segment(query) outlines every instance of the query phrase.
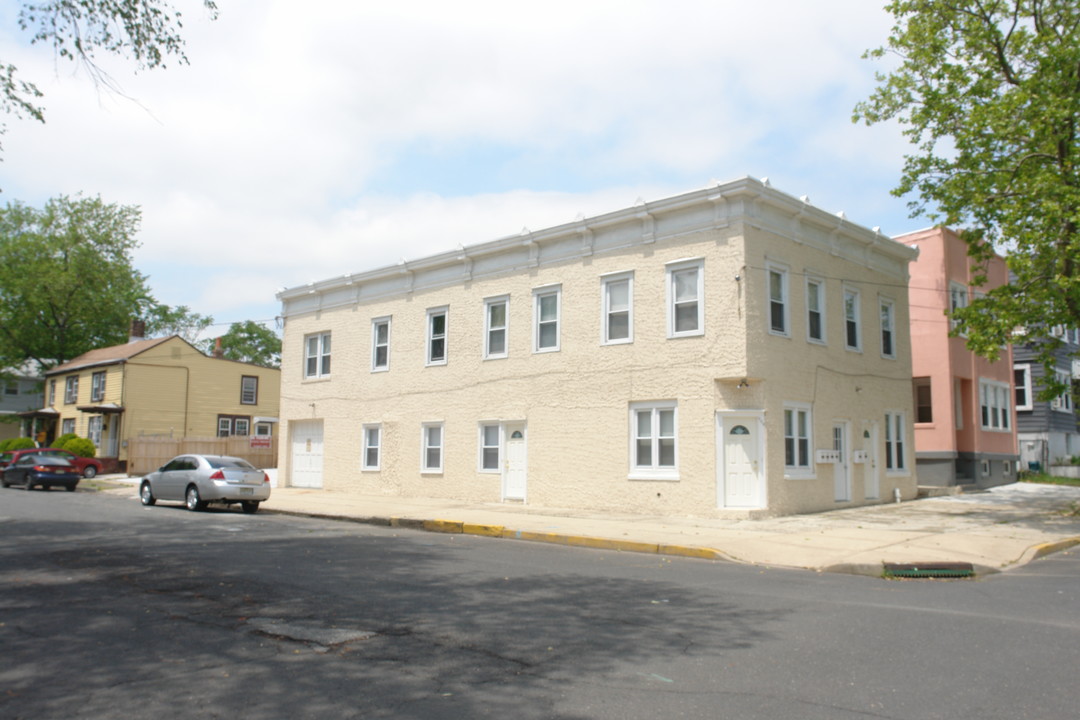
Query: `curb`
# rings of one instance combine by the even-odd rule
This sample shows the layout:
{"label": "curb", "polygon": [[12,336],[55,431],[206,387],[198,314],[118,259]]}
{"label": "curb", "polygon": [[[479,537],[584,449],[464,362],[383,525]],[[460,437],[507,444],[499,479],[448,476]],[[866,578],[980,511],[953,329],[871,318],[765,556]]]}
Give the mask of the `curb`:
{"label": "curb", "polygon": [[1033,546],[1023,553],[1020,558],[1016,561],[1015,565],[1022,565],[1045,556],[1066,550],[1080,544],[1080,537],[1074,537],[1061,540],[1048,542]]}

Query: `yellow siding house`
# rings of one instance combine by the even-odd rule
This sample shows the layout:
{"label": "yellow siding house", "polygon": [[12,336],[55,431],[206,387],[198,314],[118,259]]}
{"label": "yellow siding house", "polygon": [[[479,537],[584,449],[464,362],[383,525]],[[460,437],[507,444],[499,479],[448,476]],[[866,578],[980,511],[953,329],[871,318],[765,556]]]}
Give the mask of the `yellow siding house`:
{"label": "yellow siding house", "polygon": [[69,432],[88,438],[97,446],[99,459],[115,459],[121,468],[126,464],[129,439],[141,436],[199,437],[218,436],[272,436],[278,419],[280,392],[280,370],[206,355],[177,335],[163,338],[136,339],[126,344],[92,350],[47,372],[45,408],[37,414],[56,418],[48,439]]}

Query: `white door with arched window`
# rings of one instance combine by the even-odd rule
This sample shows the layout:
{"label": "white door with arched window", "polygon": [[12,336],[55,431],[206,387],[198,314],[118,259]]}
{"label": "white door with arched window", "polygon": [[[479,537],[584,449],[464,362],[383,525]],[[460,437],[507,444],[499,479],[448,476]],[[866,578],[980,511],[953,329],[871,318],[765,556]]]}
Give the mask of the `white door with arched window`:
{"label": "white door with arched window", "polygon": [[718,481],[718,506],[728,508],[765,508],[765,490],[761,465],[762,451],[762,416],[758,414],[735,414],[717,413]]}

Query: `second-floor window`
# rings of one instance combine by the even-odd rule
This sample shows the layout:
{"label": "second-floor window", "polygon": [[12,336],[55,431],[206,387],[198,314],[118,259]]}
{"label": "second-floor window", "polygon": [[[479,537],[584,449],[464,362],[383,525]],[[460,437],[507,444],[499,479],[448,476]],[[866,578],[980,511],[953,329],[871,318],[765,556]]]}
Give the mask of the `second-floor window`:
{"label": "second-floor window", "polygon": [[859,291],[852,289],[844,289],[845,336],[845,345],[849,350],[861,351],[861,341]]}
{"label": "second-floor window", "polygon": [[787,272],[783,269],[772,265],[768,270],[769,300],[769,331],[774,334],[788,335],[788,287]]}
{"label": "second-floor window", "polygon": [[534,352],[541,352],[557,351],[560,347],[560,334],[559,330],[561,287],[556,286],[534,289]]}
{"label": "second-floor window", "polygon": [[390,318],[377,318],[372,321],[372,362],[371,367],[373,371],[384,371],[389,369],[390,336],[391,326]]}
{"label": "second-floor window", "polygon": [[330,376],[331,358],[331,332],[325,332],[306,336],[305,341],[305,355],[304,378],[318,378]]}
{"label": "second-floor window", "polygon": [[1062,412],[1073,412],[1073,399],[1072,392],[1071,377],[1069,373],[1064,371],[1055,371],[1055,376],[1058,382],[1066,385],[1066,390],[1056,397],[1051,402],[1051,409]]}
{"label": "second-floor window", "polygon": [[[960,283],[952,282],[950,285],[950,315],[960,309],[967,307],[969,298],[968,290],[966,286]],[[955,329],[959,322],[951,318],[950,323],[951,328]]]}
{"label": "second-floor window", "polygon": [[447,329],[448,313],[446,308],[437,308],[428,310],[427,323],[427,355],[426,364],[431,365],[442,365],[447,363]]}
{"label": "second-floor window", "polygon": [[497,298],[492,298],[485,301],[485,358],[503,358],[508,356],[507,336],[508,324],[508,306],[509,300],[505,296]]}
{"label": "second-floor window", "polygon": [[704,333],[703,312],[703,268],[700,261],[682,261],[667,265],[668,285],[668,337],[677,337],[699,335]]}
{"label": "second-floor window", "polygon": [[1030,365],[1026,364],[1014,365],[1015,407],[1018,410],[1033,410],[1032,394],[1031,375]]}
{"label": "second-floor window", "polygon": [[816,278],[807,278],[806,283],[807,331],[807,339],[813,342],[820,343],[825,343],[825,311],[824,282]]}
{"label": "second-floor window", "polygon": [[881,344],[881,356],[888,358],[896,358],[895,337],[895,315],[894,304],[892,300],[883,298],[880,300]]}
{"label": "second-floor window", "polygon": [[257,404],[258,400],[258,376],[242,376],[241,381],[241,390],[240,403],[252,405]]}
{"label": "second-floor window", "polygon": [[66,378],[65,385],[65,404],[73,404],[77,402],[78,398],[78,388],[79,380],[78,376],[70,376]]}
{"label": "second-floor window", "polygon": [[106,375],[106,371],[101,371],[92,373],[91,402],[101,402],[105,398]]}
{"label": "second-floor window", "polygon": [[603,278],[602,295],[603,334],[602,343],[607,344],[628,343],[633,341],[632,329],[633,325],[632,314],[633,274],[622,273],[618,275]]}

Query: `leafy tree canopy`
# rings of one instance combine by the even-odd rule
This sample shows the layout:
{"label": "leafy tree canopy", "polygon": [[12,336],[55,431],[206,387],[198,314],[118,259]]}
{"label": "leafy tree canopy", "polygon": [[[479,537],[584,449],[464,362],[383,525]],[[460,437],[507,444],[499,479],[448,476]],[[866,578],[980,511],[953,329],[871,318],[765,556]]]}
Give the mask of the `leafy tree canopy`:
{"label": "leafy tree canopy", "polygon": [[[1061,343],[1050,332],[1055,325],[1080,328],[1080,7],[1076,0],[895,0],[886,7],[897,20],[886,46],[866,53],[870,57],[898,56],[899,67],[878,77],[878,89],[855,109],[854,119],[871,124],[896,118],[913,146],[894,194],[918,196],[909,204],[913,217],[922,214],[939,223],[961,227],[976,269],[996,250],[1006,252],[1015,283],[988,292],[955,315],[959,322],[955,332],[967,335],[971,349],[993,359],[1019,327],[1040,344],[1047,362]],[[977,284],[985,283],[985,273],[978,273]]]}
{"label": "leafy tree canopy", "polygon": [[171,308],[156,301],[151,295],[146,278],[132,266],[131,257],[140,220],[139,208],[105,203],[100,198],[62,197],[49,200],[41,210],[14,201],[0,209],[0,367],[14,367],[32,359],[43,371],[90,350],[126,342],[132,318],[145,318],[148,328],[168,332],[191,322],[208,326],[213,320],[189,312],[186,307]]}
{"label": "leafy tree canopy", "polygon": [[[187,63],[182,35],[182,14],[166,0],[49,0],[45,2],[24,2],[18,16],[20,30],[31,32],[31,42],[49,45],[57,58],[76,62],[86,71],[97,85],[112,88],[111,81],[98,65],[96,59],[99,52],[116,55],[133,60],[137,70],[164,68],[170,56],[183,65]],[[34,83],[18,77],[16,66],[0,61],[0,108],[5,114],[44,122],[44,108],[39,104],[42,94]],[[213,19],[217,16],[217,6],[215,0],[201,0]]]}
{"label": "leafy tree canopy", "polygon": [[205,346],[207,353],[215,350],[216,340],[220,340],[221,351],[224,358],[270,367],[279,367],[282,344],[280,337],[273,331],[261,324],[249,320],[231,324],[229,330],[219,338],[206,341]]}

